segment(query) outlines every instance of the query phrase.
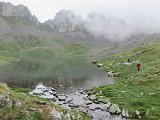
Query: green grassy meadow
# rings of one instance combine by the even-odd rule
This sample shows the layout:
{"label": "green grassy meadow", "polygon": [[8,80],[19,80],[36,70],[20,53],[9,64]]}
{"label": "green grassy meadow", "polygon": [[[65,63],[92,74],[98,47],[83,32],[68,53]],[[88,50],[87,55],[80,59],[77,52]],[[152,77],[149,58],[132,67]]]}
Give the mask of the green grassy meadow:
{"label": "green grassy meadow", "polygon": [[[121,108],[126,108],[130,111],[130,115],[134,118],[138,118],[139,117],[135,114],[136,110],[140,111],[140,115],[142,118],[140,119],[149,120],[159,120],[160,118],[160,75],[159,71],[160,67],[160,44],[158,43],[153,43],[155,44],[143,45],[132,50],[127,52],[113,55],[104,59],[100,61],[99,62],[103,64],[103,68],[101,68],[105,71],[111,71],[118,75],[118,77],[114,78],[118,81],[113,85],[105,85],[99,88],[93,88],[98,91],[102,91],[102,95],[106,96],[105,97],[110,99],[113,103],[117,103]],[[132,63],[134,61],[140,60],[142,65],[140,71],[138,72],[135,64],[133,63],[130,65],[124,65],[120,64],[126,62],[129,57]]]}

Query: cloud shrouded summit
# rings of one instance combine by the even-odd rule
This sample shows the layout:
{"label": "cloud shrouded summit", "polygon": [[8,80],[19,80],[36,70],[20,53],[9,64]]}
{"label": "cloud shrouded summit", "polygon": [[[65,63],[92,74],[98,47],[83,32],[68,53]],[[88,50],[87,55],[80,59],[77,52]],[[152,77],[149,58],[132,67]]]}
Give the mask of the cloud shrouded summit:
{"label": "cloud shrouded summit", "polygon": [[43,1],[35,0],[30,1],[28,0],[4,0],[4,2],[10,2],[14,4],[15,5],[22,4],[26,6],[31,10],[32,14],[34,14],[38,17],[41,22],[48,21],[46,20],[51,19],[53,20],[56,13],[62,9],[69,10],[73,11],[75,14],[81,16],[85,21],[85,25],[86,29],[95,35],[104,35],[106,38],[114,40],[122,40],[127,38],[136,33],[159,33],[160,31],[160,22],[159,24],[160,18],[159,13],[160,9],[159,4],[160,6],[160,1],[158,0],[104,0],[71,0],[47,0]]}

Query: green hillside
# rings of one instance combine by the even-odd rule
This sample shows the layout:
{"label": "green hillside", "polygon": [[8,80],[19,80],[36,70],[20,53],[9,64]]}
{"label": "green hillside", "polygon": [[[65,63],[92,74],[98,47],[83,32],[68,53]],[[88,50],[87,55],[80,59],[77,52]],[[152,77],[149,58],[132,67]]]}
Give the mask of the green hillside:
{"label": "green hillside", "polygon": [[[111,71],[117,76],[116,79],[117,80],[115,84],[111,85],[103,86],[99,88],[95,88],[95,90],[102,91],[102,95],[110,99],[113,103],[117,103],[121,108],[126,108],[130,111],[130,115],[134,118],[139,118],[146,120],[156,120],[160,119],[160,101],[159,103],[160,97],[160,75],[159,71],[160,67],[160,44],[158,43],[153,43],[155,44],[143,45],[132,50],[124,53],[118,54],[113,55],[100,61],[99,62],[103,64],[103,68],[101,68],[105,71]],[[140,71],[138,73],[135,63],[133,62],[138,60],[141,62],[142,66]],[[132,63],[129,65],[121,64],[128,60],[129,57]],[[140,116],[136,115],[136,110],[140,111]]]}

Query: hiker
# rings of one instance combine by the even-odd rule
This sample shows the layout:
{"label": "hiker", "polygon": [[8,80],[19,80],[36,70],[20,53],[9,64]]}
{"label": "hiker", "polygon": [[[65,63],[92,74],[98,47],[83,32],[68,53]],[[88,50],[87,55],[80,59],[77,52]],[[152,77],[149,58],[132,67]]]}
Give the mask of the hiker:
{"label": "hiker", "polygon": [[128,58],[128,63],[130,63],[130,58]]}
{"label": "hiker", "polygon": [[138,60],[137,66],[139,72],[140,70],[141,65],[139,61]]}

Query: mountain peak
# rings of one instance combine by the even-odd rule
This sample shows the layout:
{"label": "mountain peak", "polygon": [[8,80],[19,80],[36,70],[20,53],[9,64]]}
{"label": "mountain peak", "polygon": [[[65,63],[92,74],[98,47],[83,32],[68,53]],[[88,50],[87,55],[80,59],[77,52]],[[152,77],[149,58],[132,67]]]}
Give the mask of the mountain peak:
{"label": "mountain peak", "polygon": [[49,20],[44,23],[46,24],[55,30],[57,30],[62,33],[67,32],[72,32],[77,30],[78,28],[79,30],[83,22],[83,19],[79,16],[78,16],[73,12],[70,10],[65,10],[63,9],[58,12],[56,14],[53,20]]}
{"label": "mountain peak", "polygon": [[31,14],[30,10],[28,9],[29,8],[21,4],[16,6],[15,6],[12,4],[8,2],[9,3],[1,2],[0,3],[0,16],[8,17],[12,17],[12,16],[24,18],[31,21],[35,23],[39,23],[39,22],[37,18],[36,16],[35,18],[35,16]]}

